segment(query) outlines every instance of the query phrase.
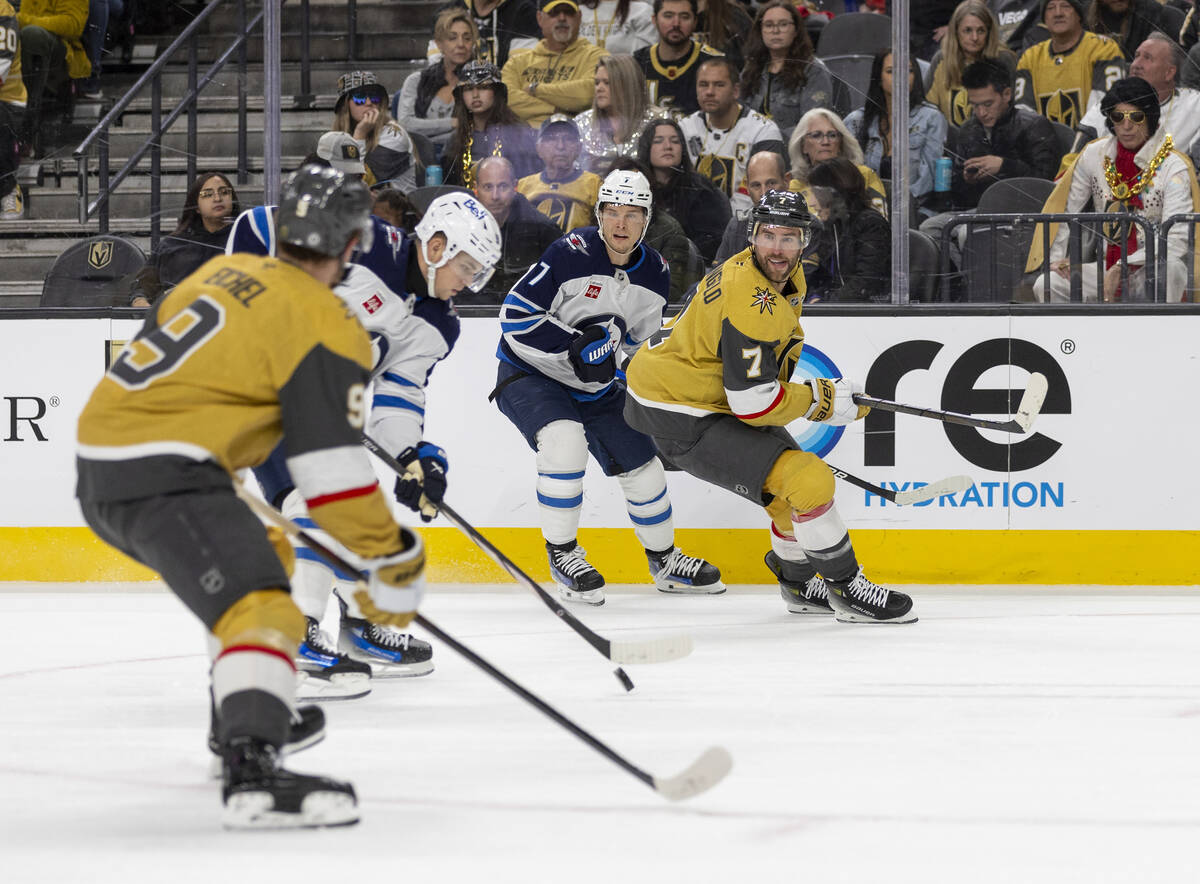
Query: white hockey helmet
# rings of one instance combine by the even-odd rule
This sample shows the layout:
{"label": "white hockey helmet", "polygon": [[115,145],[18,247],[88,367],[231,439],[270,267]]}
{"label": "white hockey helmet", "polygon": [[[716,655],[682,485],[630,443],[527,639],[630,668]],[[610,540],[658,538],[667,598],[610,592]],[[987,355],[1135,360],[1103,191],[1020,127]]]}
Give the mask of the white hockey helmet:
{"label": "white hockey helmet", "polygon": [[[468,286],[473,291],[479,292],[490,278],[502,254],[502,244],[499,226],[488,210],[473,195],[456,192],[440,196],[433,200],[415,228],[415,233],[420,242],[422,254],[428,266],[428,285],[432,295],[436,270],[446,264],[459,253],[465,253],[482,266]],[[430,261],[426,245],[439,232],[446,237],[446,245],[441,258],[436,264]]]}
{"label": "white hockey helmet", "polygon": [[614,170],[607,175],[600,186],[595,209],[596,224],[601,225],[602,208],[606,203],[642,207],[645,212],[645,221],[641,235],[635,245],[640,244],[649,226],[652,210],[652,191],[648,180],[642,172],[634,170]]}

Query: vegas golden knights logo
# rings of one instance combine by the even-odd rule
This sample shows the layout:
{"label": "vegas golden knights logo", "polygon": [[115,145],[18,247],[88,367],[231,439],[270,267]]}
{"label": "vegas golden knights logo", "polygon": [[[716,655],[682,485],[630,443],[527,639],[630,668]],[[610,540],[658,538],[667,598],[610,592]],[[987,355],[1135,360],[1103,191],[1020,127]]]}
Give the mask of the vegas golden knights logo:
{"label": "vegas golden knights logo", "polygon": [[962,126],[971,116],[971,109],[968,102],[967,94],[965,89],[956,89],[951,91],[950,114],[950,121],[953,126]]}
{"label": "vegas golden knights logo", "polygon": [[1059,122],[1071,128],[1075,127],[1080,119],[1080,95],[1078,90],[1065,91],[1060,89],[1054,92],[1040,97],[1042,115],[1053,121]]}
{"label": "vegas golden knights logo", "polygon": [[537,206],[538,210],[552,221],[562,230],[568,229],[572,205],[572,201],[556,196],[551,196],[539,202]]}
{"label": "vegas golden knights logo", "polygon": [[114,250],[112,241],[108,240],[101,240],[91,244],[88,254],[88,262],[91,267],[98,270],[104,268],[111,262]]}
{"label": "vegas golden knights logo", "polygon": [[701,156],[697,169],[698,173],[707,178],[723,193],[727,196],[732,196],[734,181],[734,162],[733,158],[710,155]]}

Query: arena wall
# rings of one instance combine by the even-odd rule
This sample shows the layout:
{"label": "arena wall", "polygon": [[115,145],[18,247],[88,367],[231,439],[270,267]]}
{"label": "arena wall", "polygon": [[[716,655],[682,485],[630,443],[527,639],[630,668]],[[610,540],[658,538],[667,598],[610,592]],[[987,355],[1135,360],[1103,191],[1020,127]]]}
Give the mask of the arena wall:
{"label": "arena wall", "polygon": [[[1015,405],[1031,371],[1041,371],[1050,381],[1050,395],[1032,434],[1019,438],[908,416],[879,414],[841,430],[798,423],[791,428],[801,443],[843,470],[900,491],[947,475],[968,474],[976,483],[970,490],[904,509],[842,482],[837,500],[863,562],[876,580],[905,583],[1003,583],[1200,584],[1199,480],[1191,459],[1195,412],[1184,404],[1199,379],[1193,315],[1149,311],[944,311],[914,310],[815,311],[803,319],[808,343],[798,373],[855,377],[875,396],[958,411],[1006,415],[1008,396]],[[108,360],[139,327],[137,320],[99,316],[87,318],[15,318],[0,322],[0,581],[91,581],[153,579],[151,574],[101,543],[83,524],[73,495],[75,422]],[[537,579],[548,579],[533,486],[533,452],[486,398],[495,383],[496,319],[464,317],[462,339],[431,379],[426,435],[449,451],[449,502]],[[752,504],[681,473],[669,477],[679,544],[719,564],[729,583],[764,583],[772,580],[761,559],[768,546],[765,515]],[[647,582],[645,559],[628,524],[618,487],[592,465],[586,479],[581,542],[611,583]],[[430,548],[430,576],[437,582],[505,582],[508,578],[453,527],[437,522],[423,529]]]}

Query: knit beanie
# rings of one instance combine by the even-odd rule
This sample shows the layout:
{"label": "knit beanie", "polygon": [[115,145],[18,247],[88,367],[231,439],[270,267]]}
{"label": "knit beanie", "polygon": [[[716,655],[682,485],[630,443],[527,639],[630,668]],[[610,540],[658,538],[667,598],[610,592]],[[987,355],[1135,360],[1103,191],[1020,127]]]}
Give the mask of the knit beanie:
{"label": "knit beanie", "polygon": [[[1080,18],[1081,22],[1085,21],[1088,4],[1087,0],[1066,0],[1075,10]],[[1040,12],[1039,21],[1044,23],[1046,14],[1046,10],[1050,0],[1042,0]]]}

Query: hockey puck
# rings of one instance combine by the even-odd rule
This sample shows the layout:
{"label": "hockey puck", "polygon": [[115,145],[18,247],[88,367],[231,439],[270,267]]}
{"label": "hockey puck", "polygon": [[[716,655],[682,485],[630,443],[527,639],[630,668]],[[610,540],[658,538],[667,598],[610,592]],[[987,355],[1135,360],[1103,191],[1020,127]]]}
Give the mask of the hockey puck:
{"label": "hockey puck", "polygon": [[634,684],[623,668],[618,667],[618,668],[614,670],[614,674],[628,693],[635,688]]}

